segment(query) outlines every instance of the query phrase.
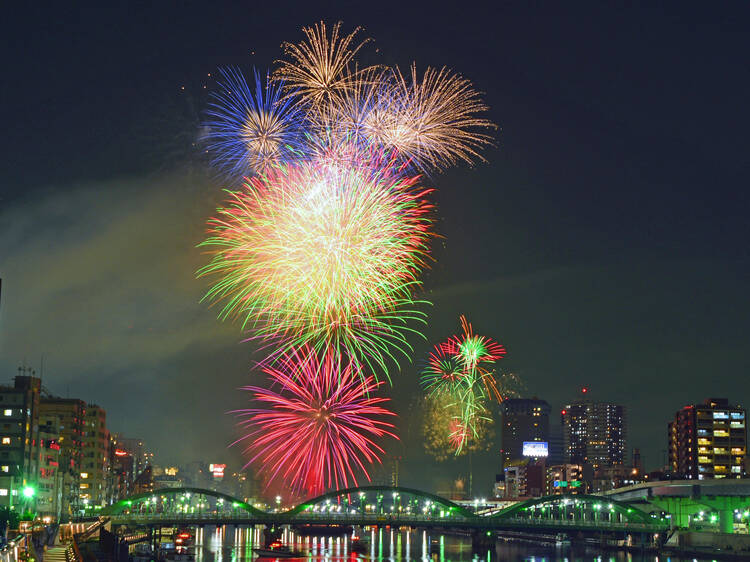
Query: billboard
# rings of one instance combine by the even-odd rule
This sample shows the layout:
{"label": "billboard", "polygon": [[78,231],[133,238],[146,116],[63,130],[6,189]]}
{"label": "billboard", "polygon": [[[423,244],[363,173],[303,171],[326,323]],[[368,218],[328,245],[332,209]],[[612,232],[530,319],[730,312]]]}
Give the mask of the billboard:
{"label": "billboard", "polygon": [[212,474],[214,479],[222,479],[224,476],[224,472],[227,464],[209,464],[209,470]]}
{"label": "billboard", "polygon": [[527,441],[523,441],[522,455],[525,457],[533,457],[537,458],[542,457],[547,457],[549,453],[548,452],[548,442],[534,441],[529,442]]}

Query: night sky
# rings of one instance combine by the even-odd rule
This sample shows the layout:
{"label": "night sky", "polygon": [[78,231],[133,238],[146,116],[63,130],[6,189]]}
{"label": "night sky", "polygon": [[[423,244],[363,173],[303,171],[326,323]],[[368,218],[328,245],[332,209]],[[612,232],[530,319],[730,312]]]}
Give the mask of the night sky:
{"label": "night sky", "polygon": [[[343,20],[346,30],[361,25],[375,42],[363,52],[366,63],[447,65],[473,81],[491,107],[490,118],[499,125],[497,146],[484,152],[489,163],[459,167],[432,177],[440,216],[434,266],[423,280],[432,306],[425,341],[415,341],[414,366],[405,362],[391,389],[403,441],[388,452],[405,456],[400,483],[437,491],[467,467],[465,461],[435,464],[422,453],[413,405],[418,394],[418,370],[430,344],[457,331],[459,314],[466,313],[478,331],[500,340],[510,351],[501,366],[522,376],[528,394],[549,400],[554,414],[586,384],[592,397],[628,406],[628,447],[640,447],[649,470],[662,465],[667,422],[677,408],[715,395],[750,406],[748,203],[750,88],[748,4],[728,2],[693,10],[677,2],[654,8],[553,3],[345,3],[237,2],[226,4],[112,2],[82,8],[52,4],[21,13],[5,7],[0,190],[0,380],[11,380],[22,361],[38,370],[44,354],[44,384],[51,392],[95,402],[107,409],[109,429],[147,440],[161,463],[197,460],[238,462],[239,451],[226,448],[235,436],[229,411],[247,404],[237,387],[260,380],[253,372],[253,347],[242,343],[238,326],[217,321],[215,311],[198,302],[207,285],[193,275],[206,259],[195,247],[227,184],[208,167],[196,144],[206,96],[214,84],[207,75],[226,65],[266,70],[280,54],[281,41],[300,41],[302,25]],[[475,460],[475,489],[488,493],[498,464],[496,452]]]}

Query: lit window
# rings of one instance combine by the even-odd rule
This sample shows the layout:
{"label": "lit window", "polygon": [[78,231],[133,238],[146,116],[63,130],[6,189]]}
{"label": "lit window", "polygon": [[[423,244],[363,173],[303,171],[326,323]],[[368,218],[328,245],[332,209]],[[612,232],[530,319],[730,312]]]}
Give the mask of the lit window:
{"label": "lit window", "polygon": [[12,409],[5,409],[4,411],[4,415],[7,416],[11,416],[12,414]]}
{"label": "lit window", "polygon": [[1,471],[5,473],[8,473],[9,471],[9,466],[7,465],[2,465],[0,468]]}
{"label": "lit window", "polygon": [[5,445],[9,445],[11,442],[11,438],[9,437],[2,437],[2,444]]}
{"label": "lit window", "polygon": [[80,489],[87,489],[89,488],[89,484],[87,483],[81,483],[80,485]]}
{"label": "lit window", "polygon": [[88,473],[84,472],[83,471],[80,475],[82,479],[84,479],[88,478]]}
{"label": "lit window", "polygon": [[727,430],[723,429],[718,429],[720,430],[714,430],[712,434],[716,437],[727,437],[729,436],[729,432]]}
{"label": "lit window", "polygon": [[739,474],[741,473],[741,466],[735,466],[732,466],[731,471],[732,473]]}
{"label": "lit window", "polygon": [[7,496],[8,494],[8,489],[2,488],[0,488],[0,496]]}

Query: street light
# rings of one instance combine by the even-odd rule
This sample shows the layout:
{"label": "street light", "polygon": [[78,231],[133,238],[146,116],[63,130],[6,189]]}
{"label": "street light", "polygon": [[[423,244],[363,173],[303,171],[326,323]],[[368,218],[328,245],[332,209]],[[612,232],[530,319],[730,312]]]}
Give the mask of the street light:
{"label": "street light", "polygon": [[22,491],[22,493],[25,499],[29,499],[33,498],[36,492],[36,490],[31,486],[25,486]]}

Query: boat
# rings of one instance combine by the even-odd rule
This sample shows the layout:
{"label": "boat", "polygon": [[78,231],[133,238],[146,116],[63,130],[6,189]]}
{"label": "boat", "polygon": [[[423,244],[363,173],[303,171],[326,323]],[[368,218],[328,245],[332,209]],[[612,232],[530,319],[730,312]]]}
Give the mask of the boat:
{"label": "boat", "polygon": [[175,533],[174,540],[174,544],[178,547],[186,547],[192,544],[193,537],[189,530],[185,529],[181,529]]}
{"label": "boat", "polygon": [[275,541],[263,548],[253,548],[253,551],[261,557],[268,558],[295,558],[304,557],[304,553],[292,550],[288,547],[283,545],[280,541]]}
{"label": "boat", "polygon": [[558,533],[555,537],[555,544],[557,547],[570,546],[571,542],[567,534],[563,533]]}

